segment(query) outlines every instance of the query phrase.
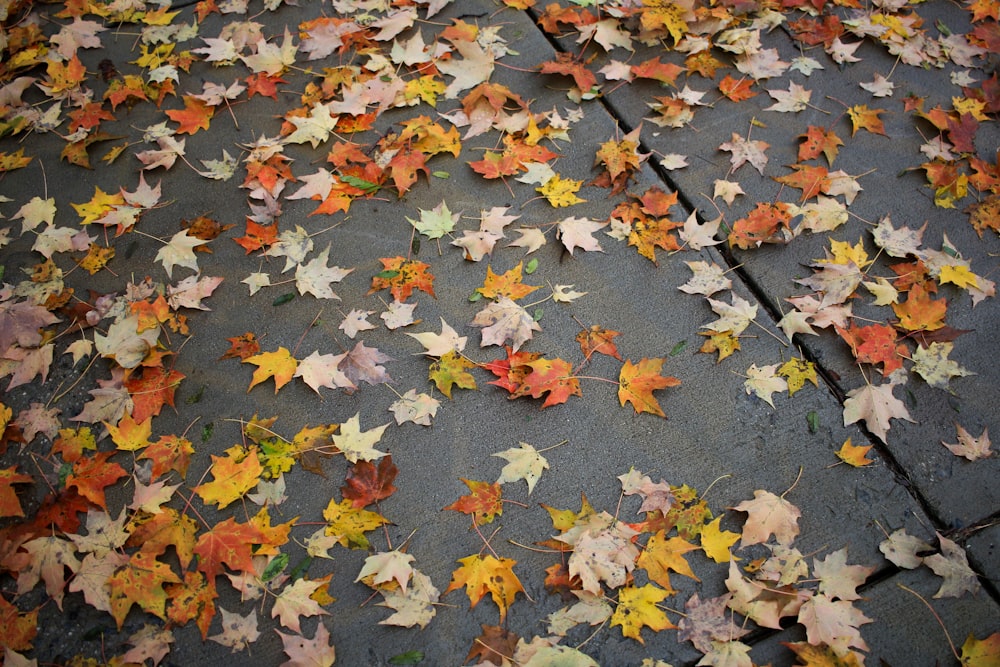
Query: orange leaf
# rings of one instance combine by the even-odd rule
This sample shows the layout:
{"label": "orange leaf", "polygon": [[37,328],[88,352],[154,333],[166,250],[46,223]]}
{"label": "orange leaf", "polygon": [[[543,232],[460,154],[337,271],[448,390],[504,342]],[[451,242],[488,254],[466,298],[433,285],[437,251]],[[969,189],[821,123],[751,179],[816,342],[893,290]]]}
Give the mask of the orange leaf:
{"label": "orange leaf", "polygon": [[620,332],[602,328],[597,325],[593,325],[588,329],[582,330],[576,335],[576,340],[579,344],[584,355],[588,361],[594,353],[600,353],[622,360],[622,357],[613,341],[614,338],[620,335]]}
{"label": "orange leaf", "polygon": [[256,486],[260,479],[263,469],[254,449],[244,453],[239,446],[228,449],[226,457],[212,456],[213,463],[211,469],[214,480],[197,486],[193,490],[208,504],[217,504],[220,510],[224,508],[241,497]]}
{"label": "orange leaf", "polygon": [[415,288],[434,296],[433,285],[434,276],[429,271],[430,265],[414,260],[409,260],[401,256],[392,258],[379,258],[384,270],[372,279],[372,285],[369,293],[383,289],[389,288],[392,296],[398,301],[402,302],[407,300]]}
{"label": "orange leaf", "polygon": [[9,603],[5,597],[0,596],[0,644],[14,651],[29,651],[32,647],[32,643],[37,633],[37,619],[38,613],[37,609],[22,614],[17,607]]}
{"label": "orange leaf", "polygon": [[754,80],[746,78],[734,79],[731,75],[727,75],[719,84],[719,89],[721,93],[734,102],[740,102],[759,94],[751,89],[754,84]]}
{"label": "orange leaf", "polygon": [[502,491],[500,484],[496,482],[492,483],[472,480],[461,478],[471,492],[463,497],[442,509],[457,511],[472,515],[476,525],[483,525],[491,522],[498,516],[502,514],[502,503],[501,499]]}
{"label": "orange leaf", "polygon": [[31,483],[35,480],[30,476],[15,472],[17,466],[11,466],[10,468],[0,469],[0,517],[8,517],[12,516],[23,517],[24,513],[16,493],[11,485],[18,484]]}
{"label": "orange leaf", "polygon": [[839,151],[839,147],[844,145],[842,141],[832,130],[827,131],[823,128],[810,125],[805,134],[800,136],[803,140],[798,149],[798,162],[817,158],[820,154],[824,155],[829,165],[832,165]]}
{"label": "orange leaf", "polygon": [[187,95],[183,97],[186,107],[182,110],[169,110],[165,112],[170,118],[180,124],[176,131],[181,134],[193,134],[200,130],[208,130],[210,121],[214,114],[215,108],[200,99]]}
{"label": "orange leaf", "polygon": [[595,74],[586,68],[582,62],[576,61],[571,53],[558,52],[556,60],[542,63],[540,72],[544,74],[555,73],[571,76],[577,88],[586,93],[597,85],[597,79]]}
{"label": "orange leaf", "polygon": [[774,179],[778,182],[802,190],[800,202],[828,192],[830,184],[828,177],[828,171],[825,167],[799,164],[795,164],[791,167],[795,172]]}
{"label": "orange leaf", "polygon": [[158,415],[164,405],[174,406],[174,396],[176,388],[185,376],[178,371],[160,366],[147,366],[142,369],[142,373],[139,377],[131,376],[124,383],[125,388],[129,393],[134,405],[131,415],[136,422],[143,422],[152,416]]}
{"label": "orange leaf", "polygon": [[170,603],[166,613],[171,623],[181,627],[191,620],[195,620],[204,641],[207,637],[210,625],[216,610],[214,600],[218,596],[213,582],[209,584],[201,572],[187,571],[183,583],[179,584],[170,584],[165,587]]}
{"label": "orange leaf", "polygon": [[144,551],[156,556],[162,555],[169,547],[173,547],[181,567],[187,569],[194,555],[194,548],[198,526],[193,518],[169,506],[163,506],[159,514],[150,514],[142,513],[128,523],[129,535],[126,546],[132,547],[139,546]]}
{"label": "orange leaf", "polygon": [[103,509],[107,509],[104,489],[128,474],[119,464],[113,462],[109,463],[108,459],[117,452],[97,452],[94,456],[81,459],[72,465],[72,470],[66,479],[66,488],[76,487],[81,496]]}
{"label": "orange leaf", "polygon": [[637,364],[632,364],[631,360],[626,360],[620,372],[618,396],[621,406],[625,406],[626,402],[631,402],[637,414],[648,412],[665,418],[664,413],[652,392],[658,389],[677,386],[681,384],[680,380],[671,376],[661,376],[660,372],[664,359],[660,358],[644,358]]}
{"label": "orange leaf", "polygon": [[849,436],[845,441],[840,449],[836,453],[837,457],[846,463],[854,467],[859,467],[866,466],[874,462],[872,459],[867,458],[867,453],[872,447],[871,445],[859,446],[853,445]]}
{"label": "orange leaf", "polygon": [[921,284],[915,284],[910,288],[906,301],[901,304],[892,304],[892,308],[899,319],[899,326],[908,331],[933,331],[944,327],[944,319],[947,308],[947,303],[945,299],[934,300]]}
{"label": "orange leaf", "polygon": [[520,386],[512,393],[511,398],[529,395],[534,398],[541,398],[543,394],[548,393],[543,403],[542,408],[566,402],[570,395],[582,396],[578,379],[574,376],[572,365],[568,362],[559,358],[553,359],[540,358],[524,364],[532,369],[522,377]]}
{"label": "orange leaf", "polygon": [[260,349],[259,343],[254,333],[248,332],[244,334],[236,337],[226,338],[230,343],[230,347],[219,359],[236,358],[244,360],[259,353]]}
{"label": "orange leaf", "polygon": [[523,278],[523,261],[516,266],[503,274],[499,275],[494,273],[491,266],[487,266],[487,274],[482,287],[476,289],[477,292],[488,298],[495,299],[501,296],[505,296],[513,300],[520,299],[538,289],[539,286],[525,285],[521,282]]}
{"label": "orange leaf", "polygon": [[193,551],[198,557],[198,570],[204,574],[209,582],[214,582],[215,578],[223,573],[226,566],[235,571],[253,571],[253,546],[260,542],[260,530],[250,523],[239,524],[231,517],[214,525],[210,530],[201,534]]}
{"label": "orange leaf", "polygon": [[523,586],[511,569],[517,562],[506,558],[497,558],[491,555],[473,555],[456,561],[463,564],[453,572],[452,580],[445,594],[464,586],[470,601],[470,607],[474,607],[485,593],[489,592],[500,611],[500,623],[505,620],[507,609],[513,602],[517,592],[524,592]]}

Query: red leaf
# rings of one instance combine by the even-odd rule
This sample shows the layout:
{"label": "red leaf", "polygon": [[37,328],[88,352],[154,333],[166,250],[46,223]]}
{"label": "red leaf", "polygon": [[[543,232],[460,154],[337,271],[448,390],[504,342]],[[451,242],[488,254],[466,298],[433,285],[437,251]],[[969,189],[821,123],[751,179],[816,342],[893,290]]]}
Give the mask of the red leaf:
{"label": "red leaf", "polygon": [[361,508],[391,496],[397,489],[392,483],[399,471],[392,461],[391,454],[380,459],[377,467],[369,461],[359,460],[348,469],[345,484],[341,489],[343,498],[351,500],[355,508]]}

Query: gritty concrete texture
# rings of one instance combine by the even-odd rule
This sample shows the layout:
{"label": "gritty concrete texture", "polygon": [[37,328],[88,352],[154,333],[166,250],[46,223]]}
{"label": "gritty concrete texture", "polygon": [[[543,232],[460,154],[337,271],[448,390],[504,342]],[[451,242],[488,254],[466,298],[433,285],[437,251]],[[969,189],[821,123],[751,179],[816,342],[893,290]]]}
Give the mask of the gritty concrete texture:
{"label": "gritty concrete texture", "polygon": [[[893,420],[884,442],[857,424],[843,424],[846,392],[883,380],[872,364],[859,365],[833,329],[789,341],[778,326],[788,297],[810,292],[797,283],[835,242],[859,243],[876,258],[870,228],[888,214],[896,227],[925,228],[923,246],[938,249],[946,235],[979,276],[994,277],[1000,245],[994,230],[978,237],[961,210],[936,207],[921,170],[923,137],[900,99],[911,93],[948,108],[960,89],[948,81],[952,70],[898,65],[881,45],[865,42],[856,54],[862,61],[840,68],[820,48],[808,51],[825,69],[758,82],[758,95],[738,104],[718,98],[717,81],[682,74],[675,88],[643,80],[620,86],[605,81],[603,97],[575,100],[569,76],[537,74],[538,64],[581,50],[574,35],[555,39],[538,28],[537,14],[482,0],[457,0],[418,28],[426,40],[455,20],[496,28],[509,47],[489,79],[522,97],[534,113],[553,112],[568,120],[567,139],[546,144],[560,156],[550,166],[563,177],[584,181],[578,205],[553,209],[528,183],[483,179],[466,165],[501,144],[497,130],[463,140],[461,157],[435,156],[415,186],[401,198],[389,186],[333,215],[311,215],[318,201],[289,198],[325,161],[332,141],[283,145],[296,178],[280,196],[279,230],[307,229],[316,254],[329,246],[329,264],[353,270],[332,287],[339,300],[297,294],[284,259],[247,253],[236,243],[251,212],[241,164],[231,181],[206,180],[184,164],[144,172],[145,181],[162,187],[161,205],[144,213],[134,234],[87,228],[118,251],[106,270],[89,277],[63,252],[53,257],[78,295],[121,293],[127,281],[171,282],[155,256],[181,224],[203,214],[231,227],[196,257],[200,275],[223,278],[201,310],[186,310],[192,337],[164,334],[172,368],[184,375],[173,403],[153,420],[153,435],[186,434],[196,450],[173,507],[181,509],[223,450],[241,443],[246,419],[276,417],[273,429],[287,439],[306,427],[344,423],[356,414],[364,431],[389,424],[376,446],[398,466],[397,491],[377,508],[392,523],[369,534],[371,550],[338,547],[306,564],[309,579],[331,576],[326,615],[302,619],[307,638],[322,623],[342,665],[382,665],[406,651],[423,651],[423,665],[463,665],[483,627],[501,624],[489,594],[471,609],[463,588],[446,594],[425,630],[382,625],[390,613],[357,577],[368,555],[404,545],[417,567],[443,593],[460,559],[489,550],[512,560],[525,590],[510,607],[503,627],[527,641],[546,634],[546,619],[566,603],[544,587],[545,569],[560,563],[560,554],[533,546],[558,534],[543,506],[578,511],[583,501],[635,525],[643,520],[638,497],[622,497],[619,477],[634,468],[653,479],[697,489],[725,530],[740,532],[748,515],[731,509],[763,490],[781,496],[802,512],[795,546],[808,564],[846,547],[849,563],[872,568],[855,606],[873,622],[862,626],[869,664],[921,665],[956,664],[936,614],[958,646],[970,632],[983,638],[1000,629],[996,517],[1000,507],[998,456],[970,462],[947,451],[959,423],[974,435],[997,426],[996,298],[972,306],[968,293],[946,284],[937,296],[948,299],[947,325],[963,331],[951,357],[974,374],[952,379],[947,390],[929,386],[913,373],[898,392],[914,421]],[[845,143],[833,166],[855,176],[862,188],[843,227],[745,251],[721,245],[642,258],[627,242],[597,231],[601,251],[564,252],[549,225],[571,215],[605,222],[617,204],[654,186],[679,196],[669,218],[736,221],[762,202],[798,202],[799,191],[773,181],[795,163],[799,137],[809,125],[831,125]],[[571,361],[580,377],[582,396],[541,410],[541,400],[510,400],[485,369],[474,369],[477,391],[455,388],[449,400],[428,381],[429,359],[409,333],[440,332],[442,319],[468,339],[464,354],[482,365],[504,357],[500,347],[480,345],[480,330],[470,324],[485,302],[471,299],[491,268],[497,275],[535,259],[538,267],[523,282],[541,288],[524,299],[542,327],[522,350]],[[143,128],[167,120],[163,111],[144,103],[120,109],[101,129],[136,143],[108,166],[94,148],[92,172],[59,161],[64,141],[54,133],[0,139],[0,152],[23,147],[34,162],[2,176],[0,213],[10,219],[33,195],[57,200],[56,225],[78,228],[72,205],[137,185]],[[39,664],[62,664],[78,654],[105,661],[125,653],[130,635],[160,620],[133,607],[122,627],[71,592],[58,612],[40,584],[15,600],[22,612],[41,606],[33,652]],[[360,340],[384,354],[391,383],[314,391],[298,378],[276,391],[271,379],[248,391],[255,367],[223,357],[233,336],[254,332],[265,352],[287,347],[295,358],[346,352]],[[195,166],[228,152],[242,160],[260,137],[275,137],[315,71],[341,64],[336,54],[309,64],[300,56],[276,99],[242,96],[213,117],[209,131],[186,136],[187,159]],[[173,629],[174,643],[161,664],[281,664],[286,660],[271,599],[247,601],[221,577],[217,607],[257,617],[261,637],[241,653],[202,638],[193,623]],[[339,456],[321,461],[322,476],[296,465],[284,475],[288,499],[270,510],[274,523],[298,519],[285,546],[290,569],[305,561],[304,539],[324,525],[323,510],[340,495],[348,464]],[[682,293],[695,260],[726,266],[734,294],[759,308],[738,352],[725,360],[700,352],[705,326],[717,317],[704,297]],[[699,664],[703,654],[674,630],[642,631],[642,642],[623,636],[619,627],[572,629],[564,640],[602,665]],[[982,588],[973,596],[933,599],[941,580],[925,567],[904,571],[886,559],[878,545],[900,528],[934,546],[939,533],[965,546]],[[13,388],[1,397],[14,414],[58,396],[60,426],[69,427],[110,371],[108,360],[72,362],[60,343],[49,377]],[[617,380],[622,361],[597,353],[584,364],[576,333],[594,324],[621,333],[615,340],[624,359],[663,358],[663,372],[682,384],[655,392],[667,419],[619,406]],[[503,515],[475,531],[466,515],[442,509],[469,492],[462,480],[495,481],[505,462],[493,455],[526,442],[540,449],[566,442],[544,453],[549,465],[530,495],[523,481],[503,485]],[[410,220],[442,203],[461,215],[456,231],[477,229],[480,212],[502,206],[519,217],[485,260],[468,262],[449,236],[415,242]],[[411,256],[431,265],[435,296],[414,292],[416,324],[390,331],[379,318],[391,297],[369,289],[383,257]],[[602,143],[640,127],[641,151],[653,153],[620,195],[595,185],[595,153]],[[208,14],[198,37],[216,37],[234,20],[257,21],[269,40],[336,9],[318,1],[266,10],[253,0],[250,16]],[[779,364],[799,355],[816,362],[820,379],[794,395],[775,393],[773,407],[743,388],[748,368]],[[662,604],[675,624],[694,592],[704,599],[725,594],[728,568],[697,551],[686,557],[699,580],[673,575],[676,592]],[[675,93],[686,84],[707,94],[687,127],[662,129],[649,121],[651,98]],[[123,29],[104,33],[101,51],[80,51],[100,100],[97,62],[106,57],[123,73],[135,70],[135,35]],[[354,141],[369,145],[420,113],[445,127],[459,100],[440,98],[436,106],[390,109]],[[754,664],[793,665],[794,657],[780,642],[805,640],[802,626],[770,631],[748,622]],[[6,222],[13,240],[0,251],[6,283],[16,284],[42,260],[17,220]],[[410,388],[442,401],[432,426],[393,422],[388,406]],[[196,93],[208,81],[227,85],[250,72],[242,64],[220,68],[196,59],[177,85],[178,93]],[[730,174],[729,153],[718,150],[734,133],[770,144],[762,176],[747,164]],[[41,435],[24,446],[9,444],[0,464],[31,475],[50,450],[52,437]],[[659,58],[683,65],[683,54],[636,43],[637,52],[589,50],[592,71],[613,60]],[[887,137],[850,130],[843,104],[883,108]],[[790,80],[812,90],[811,107],[793,115],[765,110]],[[954,4],[925,3],[917,11],[959,33],[969,31],[967,13]],[[218,512],[194,496],[191,504],[207,524],[257,514],[252,502]],[[846,440],[871,447],[872,464],[857,469],[838,462],[835,453]],[[547,228],[547,244],[533,253],[509,245],[518,226]],[[991,163],[1000,140],[993,113],[976,134],[979,157]],[[854,305],[857,316],[884,322],[894,316],[860,287]],[[351,341],[338,326],[353,308],[371,312],[372,328]],[[875,99],[857,84],[891,73],[897,90],[893,98]],[[788,61],[801,50],[779,27],[761,39]],[[728,177],[746,191],[730,206],[711,198],[715,180]],[[121,483],[107,491],[112,515],[132,500],[133,487]],[[544,300],[556,284],[587,293],[570,304]],[[29,516],[44,495],[44,484],[17,489]],[[266,272],[275,284],[250,297],[245,277]],[[733,550],[742,565],[770,555],[765,546]],[[669,152],[687,156],[688,167],[667,172],[658,163]],[[18,584],[8,571],[0,582],[5,599],[14,599]],[[867,275],[889,277],[888,258],[880,255]],[[193,22],[193,8],[183,7],[175,21]],[[37,16],[48,17],[57,5],[37,5]],[[173,283],[193,271],[175,266]],[[163,108],[180,109],[180,99],[168,98]],[[131,473],[131,455],[115,458]],[[224,630],[217,615],[208,634]],[[639,567],[634,585],[649,582]]]}

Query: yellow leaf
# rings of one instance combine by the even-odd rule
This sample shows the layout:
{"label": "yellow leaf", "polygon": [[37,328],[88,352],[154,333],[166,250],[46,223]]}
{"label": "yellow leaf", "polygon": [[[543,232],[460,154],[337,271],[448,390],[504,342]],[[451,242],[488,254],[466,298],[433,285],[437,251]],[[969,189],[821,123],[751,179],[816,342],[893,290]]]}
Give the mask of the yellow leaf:
{"label": "yellow leaf", "polygon": [[667,617],[665,612],[655,606],[667,597],[670,593],[651,584],[646,584],[640,588],[634,587],[625,587],[619,590],[617,607],[612,617],[611,626],[621,626],[623,636],[635,639],[641,643],[645,643],[640,633],[643,626],[649,627],[655,631],[659,631],[676,627]]}
{"label": "yellow leaf", "polygon": [[701,546],[706,555],[718,563],[727,563],[731,560],[741,560],[731,556],[730,547],[740,538],[740,534],[730,531],[721,530],[720,525],[722,517],[720,516],[703,527],[701,535]]}
{"label": "yellow leaf", "polygon": [[345,499],[338,502],[332,499],[322,514],[328,525],[325,530],[326,535],[334,537],[341,546],[364,549],[368,549],[369,543],[364,533],[375,529],[390,522],[380,514],[355,507],[351,499]]}
{"label": "yellow leaf", "polygon": [[941,268],[939,276],[939,281],[941,284],[950,283],[954,284],[961,288],[965,289],[971,287],[975,289],[979,289],[976,275],[963,266],[957,265],[946,265]]}
{"label": "yellow leaf", "polygon": [[291,355],[288,349],[281,347],[275,352],[266,352],[249,357],[242,362],[258,366],[253,375],[251,384],[248,388],[248,392],[255,386],[273,376],[275,383],[275,393],[292,379],[297,368],[298,363]]}
{"label": "yellow leaf", "polygon": [[582,185],[583,180],[563,179],[560,175],[556,174],[546,182],[543,186],[536,188],[536,191],[542,194],[549,202],[553,207],[564,207],[580,203],[587,201],[580,198],[575,194]]}
{"label": "yellow leaf", "polygon": [[811,382],[818,387],[818,381],[814,364],[800,358],[793,358],[788,361],[778,368],[778,374],[786,378],[790,397],[804,386],[807,381]]}

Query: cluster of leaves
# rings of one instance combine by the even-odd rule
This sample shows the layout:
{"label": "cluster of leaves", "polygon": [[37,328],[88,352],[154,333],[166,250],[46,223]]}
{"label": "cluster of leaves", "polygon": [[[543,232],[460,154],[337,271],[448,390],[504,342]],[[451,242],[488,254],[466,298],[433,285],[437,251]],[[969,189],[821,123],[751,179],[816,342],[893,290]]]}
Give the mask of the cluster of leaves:
{"label": "cluster of leaves", "polygon": [[[464,587],[473,607],[488,593],[499,610],[499,626],[483,626],[483,634],[474,640],[467,658],[495,664],[550,664],[536,660],[536,651],[574,665],[598,665],[591,658],[560,642],[580,626],[618,626],[623,636],[644,643],[643,632],[677,631],[678,641],[689,641],[703,656],[699,664],[751,667],[750,646],[740,641],[753,627],[783,629],[791,618],[806,628],[806,642],[785,643],[805,665],[862,665],[867,647],[859,627],[873,621],[853,605],[862,598],[857,591],[875,568],[848,564],[846,547],[812,560],[812,567],[794,543],[799,534],[800,510],[782,496],[763,490],[730,509],[747,514],[742,533],[726,531],[695,488],[658,482],[634,469],[619,477],[622,497],[638,496],[643,520],[630,523],[592,506],[584,496],[579,511],[545,506],[557,534],[537,545],[559,555],[561,559],[546,570],[545,588],[569,604],[547,616],[547,635],[526,640],[503,627],[508,611],[523,587],[514,570],[517,561],[499,555],[479,528],[503,514],[503,484],[525,480],[530,492],[549,463],[533,446],[525,443],[495,455],[509,460],[496,482],[463,480],[471,492],[444,509],[468,513],[485,546],[481,552],[462,559],[446,592]],[[939,534],[939,550],[901,529],[888,536],[879,549],[899,567],[912,568],[925,564],[943,580],[935,598],[960,596],[981,587],[962,549]],[[671,583],[671,574],[700,582],[692,566],[691,557],[699,569],[710,563],[728,565],[727,593],[706,600],[693,592],[681,612],[662,604],[680,593]],[[963,659],[976,660],[989,653],[992,639],[981,642],[971,636],[963,648]],[[738,563],[748,555],[756,556],[742,567]],[[647,659],[643,665],[662,665]]]}
{"label": "cluster of leaves", "polygon": [[[246,615],[215,607],[220,581],[271,611],[291,664],[333,664],[334,652],[322,618],[312,639],[303,636],[300,618],[326,616],[330,577],[308,577],[310,559],[329,558],[332,548],[370,548],[367,534],[389,522],[378,505],[395,491],[392,458],[375,448],[389,423],[363,431],[359,416],[280,437],[273,420],[254,418],[241,425],[241,443],[223,451],[184,496],[194,444],[182,435],[153,436],[152,424],[186,378],[171,363],[189,332],[186,311],[201,311],[222,279],[202,274],[199,261],[229,226],[201,216],[163,240],[156,256],[168,280],[129,282],[118,292],[83,296],[68,278],[67,258],[89,275],[112,270],[119,239],[141,234],[143,217],[162,204],[161,181],[150,187],[145,176],[185,165],[208,180],[231,181],[239,172],[250,209],[236,243],[256,258],[283,259],[288,282],[257,270],[244,279],[250,295],[292,281],[299,295],[339,301],[333,288],[355,270],[329,265],[331,244],[317,251],[310,230],[281,226],[284,201],[317,201],[313,215],[344,215],[356,201],[391,192],[402,197],[421,180],[448,175],[429,166],[461,155],[463,140],[496,131],[503,139],[467,165],[484,179],[525,184],[556,210],[580,204],[581,181],[554,172],[557,142],[566,141],[581,112],[538,111],[515,91],[490,80],[497,60],[510,53],[500,29],[455,20],[428,43],[418,17],[430,18],[449,2],[332,3],[338,15],[302,22],[296,34],[266,35],[263,24],[237,17],[212,38],[199,30],[210,14],[243,16],[247,0],[197,2],[191,24],[168,8],[115,0],[67,1],[44,27],[30,2],[7,2],[0,68],[0,137],[56,132],[66,141],[60,157],[73,167],[91,168],[95,146],[120,139],[106,129],[122,111],[143,103],[160,108],[165,119],[102,154],[101,163],[116,163],[137,142],[138,183],[73,204],[81,229],[64,224],[65,208],[46,192],[21,203],[11,217],[41,259],[26,277],[0,290],[0,370],[9,390],[36,382],[44,387],[57,352],[106,370],[79,413],[63,419],[56,394],[17,413],[0,405],[1,446],[33,447],[39,476],[16,464],[0,476],[0,515],[15,518],[0,534],[0,567],[14,579],[20,601],[41,584],[58,609],[68,591],[114,619],[119,629],[133,606],[163,621],[137,632],[118,663],[162,661],[173,640],[171,629],[193,622],[203,636],[240,651],[259,639],[256,606]],[[545,543],[563,557],[549,572],[549,588],[577,600],[549,619],[549,635],[563,638],[576,624],[609,622],[632,640],[674,626],[660,604],[674,592],[668,572],[696,579],[683,554],[699,550],[715,563],[729,563],[728,595],[707,600],[691,597],[677,632],[705,655],[705,664],[749,664],[736,613],[766,628],[793,617],[807,629],[808,642],[791,647],[803,659],[859,661],[865,617],[852,604],[869,568],[847,565],[844,549],[808,564],[793,546],[799,512],[784,499],[762,490],[733,510],[748,513],[740,548],[764,543],[769,551],[752,573],[729,558],[739,534],[724,530],[692,488],[657,484],[635,471],[622,477],[623,493],[642,497],[644,520],[629,524],[584,502],[579,512],[549,509],[557,536]],[[853,390],[845,404],[845,423],[862,421],[883,440],[891,418],[910,418],[894,392],[905,366],[937,388],[968,372],[948,357],[959,332],[945,325],[947,301],[933,296],[944,283],[968,291],[975,304],[995,291],[947,240],[940,250],[923,248],[919,231],[894,228],[886,218],[871,231],[880,250],[899,261],[892,276],[870,278],[864,247],[836,243],[801,284],[811,289],[778,324],[787,337],[832,327],[862,363],[876,367],[888,381]],[[802,192],[799,203],[763,203],[739,221],[671,220],[678,195],[653,187],[638,195],[625,192],[649,155],[640,151],[640,129],[604,142],[595,153],[596,185],[624,198],[606,221],[570,215],[552,223],[519,226],[509,245],[529,256],[554,237],[566,253],[602,251],[598,230],[656,264],[666,254],[725,243],[740,250],[839,228],[860,186],[856,177],[830,169],[844,143],[833,124],[803,134],[797,163],[778,181]],[[788,64],[760,43],[763,31],[787,18],[769,7],[747,13],[735,3],[577,3],[548,5],[537,14],[542,29],[611,51],[658,40],[686,56],[684,67],[656,58],[635,65],[613,60],[598,72],[568,52],[540,65],[537,74],[568,76],[576,103],[601,95],[598,73],[611,85],[646,79],[674,88],[683,73],[712,80],[727,56],[737,72],[718,83],[719,93],[734,103],[758,94],[762,80],[820,65],[805,55]],[[666,417],[653,392],[681,384],[661,371],[666,358],[623,359],[611,328],[581,325],[579,364],[523,349],[541,329],[540,302],[571,303],[587,294],[561,284],[534,305],[518,303],[540,287],[522,283],[535,259],[497,275],[491,265],[472,299],[485,302],[469,324],[505,356],[476,362],[464,354],[467,339],[441,319],[441,331],[411,334],[429,358],[429,379],[443,395],[476,388],[476,368],[512,398],[542,399],[543,409],[582,395],[580,370],[597,352],[622,362],[617,381],[620,406]],[[822,3],[785,2],[797,40],[824,48],[836,63],[850,63],[855,45],[846,35],[876,39],[907,64],[970,63],[997,48],[995,3],[971,3],[974,31],[931,40],[917,23],[917,15],[895,2],[842,19]],[[967,210],[978,233],[1000,230],[998,166],[975,155],[974,130],[1000,110],[996,75],[977,85],[970,79],[954,108],[924,110],[915,98],[906,107],[939,133],[926,147],[924,169],[938,205],[952,208],[974,188],[982,197]],[[501,619],[474,642],[469,658],[526,665],[591,659],[549,637],[523,641],[501,627],[521,587],[511,559],[497,555],[484,537],[486,551],[462,559],[445,593],[464,587],[473,606],[489,592]],[[297,377],[315,391],[388,384],[387,355],[361,341],[339,354],[265,351],[250,331],[232,339],[228,357],[256,366],[248,390],[271,379],[276,392]],[[348,62],[300,77],[298,104],[235,158],[230,153],[188,161],[186,137],[210,130],[238,102],[258,96],[275,99],[300,67],[335,54]],[[350,462],[341,492],[323,511],[324,525],[304,541],[308,558],[293,567],[287,546],[298,519],[274,525],[269,511],[286,498],[283,476],[297,464],[315,472],[330,454]],[[440,593],[404,548],[369,556],[356,580],[372,588],[394,612],[383,624],[426,627]],[[734,354],[758,310],[733,291],[728,303],[711,297],[732,286],[722,267],[700,260],[687,263],[694,275],[680,290],[705,297],[718,319],[706,324],[704,353]],[[444,203],[409,220],[413,234],[438,242],[447,236],[470,263],[489,258],[519,216],[502,206],[480,212],[477,229],[457,229],[462,218]],[[410,255],[381,258],[369,293],[392,296],[379,317],[390,331],[413,325],[418,291],[434,297],[433,266]],[[469,513],[477,529],[502,512],[501,484],[525,479],[530,492],[548,464],[538,451],[525,444],[498,454],[509,461],[497,483],[466,481],[471,493],[445,509]],[[900,537],[883,551],[903,568],[924,563],[945,578],[939,597],[973,591],[978,584],[959,547],[942,536],[934,557]],[[749,367],[745,389],[767,402],[818,381],[809,361]],[[23,609],[0,595],[6,665],[27,663],[42,609]],[[84,63],[110,25],[136,28],[139,54],[127,74],[101,62],[98,80]],[[743,191],[730,177],[747,162],[763,175],[769,146],[746,133],[718,146],[732,155],[729,175],[715,182],[714,197],[731,204]],[[704,94],[687,87],[651,103],[654,124],[668,129],[690,126]],[[441,402],[414,388],[389,407],[397,423],[431,424]],[[856,325],[847,302],[862,285],[898,319],[890,324]],[[451,110],[413,114],[371,142],[360,141],[387,112],[437,104],[451,100]],[[810,104],[810,92],[794,83],[768,91],[776,113],[796,113]],[[199,61],[231,75],[176,98],[184,74]],[[879,109],[847,108],[853,131],[884,133]],[[286,148],[324,149],[327,166],[300,174]],[[955,453],[973,459],[989,455],[989,440],[959,429]],[[375,327],[363,306],[346,313],[339,327],[349,339]],[[22,148],[0,153],[0,173],[27,168],[34,158]],[[26,518],[21,500],[28,486],[51,489]],[[245,500],[261,507],[242,521],[225,511]],[[884,78],[870,84],[876,97],[893,88]],[[108,508],[110,490],[127,495],[121,507]],[[666,156],[663,168],[683,168],[683,156]],[[279,11],[282,0],[265,0],[264,11]],[[525,9],[531,1],[506,0],[510,8]],[[988,654],[972,639],[966,651]],[[218,610],[222,631],[210,634]],[[195,38],[205,46],[179,49]]]}

